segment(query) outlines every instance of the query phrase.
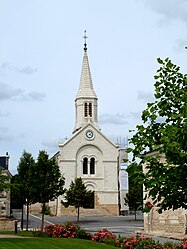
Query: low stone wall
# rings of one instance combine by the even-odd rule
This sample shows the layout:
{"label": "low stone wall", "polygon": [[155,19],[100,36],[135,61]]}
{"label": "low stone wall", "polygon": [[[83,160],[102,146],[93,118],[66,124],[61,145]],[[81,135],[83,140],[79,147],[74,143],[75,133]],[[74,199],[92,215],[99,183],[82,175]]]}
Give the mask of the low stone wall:
{"label": "low stone wall", "polygon": [[3,230],[10,231],[15,231],[15,222],[16,224],[17,220],[13,219],[0,218],[0,231],[5,231]]}
{"label": "low stone wall", "polygon": [[159,214],[156,207],[153,207],[149,213],[144,213],[144,231],[149,232],[161,232],[171,234],[186,234],[187,230],[187,215],[186,210],[185,210],[181,208],[174,211],[172,210],[163,211],[162,214]]}

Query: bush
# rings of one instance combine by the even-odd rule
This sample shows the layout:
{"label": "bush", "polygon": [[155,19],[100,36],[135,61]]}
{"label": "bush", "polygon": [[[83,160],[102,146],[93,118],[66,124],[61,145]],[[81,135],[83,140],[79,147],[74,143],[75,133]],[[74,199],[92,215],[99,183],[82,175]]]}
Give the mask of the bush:
{"label": "bush", "polygon": [[103,228],[105,229],[102,229],[95,233],[94,234],[92,238],[92,241],[97,242],[106,242],[110,240],[112,240],[112,241],[116,239],[116,237],[113,233],[108,230],[109,229]]}
{"label": "bush", "polygon": [[151,238],[137,235],[137,236],[124,237],[118,236],[118,237],[108,230],[109,229],[104,228],[100,230],[99,230],[93,235],[80,228],[79,226],[75,226],[72,222],[68,222],[64,224],[49,225],[45,226],[43,231],[39,230],[37,230],[33,231],[33,235],[39,237],[65,238],[77,238],[82,239],[91,240],[94,242],[104,243],[118,247],[122,249],[177,249],[187,249],[187,240],[184,240],[182,243],[178,244],[172,244],[171,242],[167,242],[163,245],[158,242],[155,241]]}
{"label": "bush", "polygon": [[67,223],[65,224],[64,224],[60,225],[62,224],[49,225],[44,227],[44,232],[48,237],[57,238],[75,238],[75,235],[77,231],[80,228],[78,227],[77,227],[71,223]]}
{"label": "bush", "polygon": [[76,233],[75,238],[78,238],[87,240],[91,240],[93,236],[92,234],[87,232],[83,229],[78,229]]}
{"label": "bush", "polygon": [[43,231],[39,230],[37,231],[33,231],[33,235],[36,236],[42,237],[61,238],[77,238],[90,240],[92,237],[92,235],[91,234],[86,232],[84,229],[80,229],[80,227],[79,226],[75,226],[73,223],[69,222],[68,222],[64,224],[62,224],[48,225],[44,227]]}

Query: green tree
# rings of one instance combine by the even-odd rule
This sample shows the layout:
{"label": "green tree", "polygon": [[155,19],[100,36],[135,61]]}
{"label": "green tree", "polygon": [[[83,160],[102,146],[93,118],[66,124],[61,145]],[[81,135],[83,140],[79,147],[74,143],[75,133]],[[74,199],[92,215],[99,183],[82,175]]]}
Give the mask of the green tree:
{"label": "green tree", "polygon": [[129,181],[129,191],[126,195],[125,199],[125,203],[128,204],[130,210],[133,210],[135,213],[135,221],[136,219],[136,211],[138,210],[142,210],[143,206],[143,185],[142,183],[138,181],[139,177],[137,177],[137,173],[139,176],[139,171],[140,173],[141,169],[140,167],[137,171],[137,168],[133,168],[132,166],[128,168],[127,169]]}
{"label": "green tree", "polygon": [[88,190],[87,191],[86,187],[83,182],[81,177],[77,178],[76,178],[74,182],[72,181],[71,180],[70,186],[68,190],[66,190],[64,198],[66,200],[62,201],[62,203],[65,207],[72,206],[73,206],[78,209],[77,210],[78,215],[77,216],[77,221],[79,221],[80,211],[80,207],[88,206],[87,205],[87,203],[92,202],[93,192],[94,191]]}
{"label": "green tree", "polygon": [[[179,66],[173,64],[169,58],[164,60],[158,59],[160,66],[155,76],[155,101],[147,104],[147,108],[143,111],[142,116],[143,125],[136,125],[137,130],[133,137],[130,139],[130,143],[135,147],[132,149],[133,155],[132,163],[130,167],[142,166],[147,162],[147,172],[143,173],[139,170],[139,181],[143,182],[145,186],[145,190],[149,191],[148,194],[152,199],[154,204],[157,204],[160,212],[169,208],[174,210],[181,207],[187,208],[187,126],[187,75],[181,73]],[[166,159],[166,163],[162,163],[159,158],[164,155]],[[159,151],[158,155],[153,157],[150,152],[154,151]],[[137,159],[139,160],[137,164]]]}
{"label": "green tree", "polygon": [[27,152],[24,150],[19,162],[19,164],[17,168],[18,174],[15,180],[16,181],[14,187],[14,194],[20,197],[20,201],[22,204],[22,220],[21,225],[23,229],[23,205],[26,205],[27,209],[26,229],[27,230],[28,230],[29,212],[29,208],[30,204],[34,203],[33,195],[32,191],[33,187],[33,180],[32,169],[34,166],[35,162],[31,154]]}
{"label": "green tree", "polygon": [[33,189],[32,193],[36,196],[35,197],[34,201],[42,204],[42,211],[41,209],[42,217],[42,224],[41,226],[43,230],[44,222],[44,217],[46,209],[46,205],[48,202],[53,200],[57,198],[58,196],[63,194],[65,190],[64,191],[64,186],[65,182],[64,177],[62,177],[57,163],[55,158],[49,158],[49,155],[44,151],[39,151],[39,154],[34,168],[32,173],[33,177]]}
{"label": "green tree", "polygon": [[17,174],[13,176],[12,175],[11,182],[11,209],[22,209],[23,201],[23,199],[21,193],[21,188],[19,178],[18,179],[18,174]]}

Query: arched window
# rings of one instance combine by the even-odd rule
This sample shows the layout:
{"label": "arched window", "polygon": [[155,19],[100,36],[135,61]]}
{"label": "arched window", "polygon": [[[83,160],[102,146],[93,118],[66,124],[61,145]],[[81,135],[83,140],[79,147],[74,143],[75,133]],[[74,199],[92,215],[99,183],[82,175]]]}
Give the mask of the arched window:
{"label": "arched window", "polygon": [[86,156],[83,160],[83,174],[88,174],[88,159]]}
{"label": "arched window", "polygon": [[95,158],[92,157],[90,160],[90,174],[95,174]]}
{"label": "arched window", "polygon": [[92,103],[89,103],[89,116],[92,117]]}
{"label": "arched window", "polygon": [[88,104],[86,102],[84,105],[84,116],[87,117],[88,115]]}

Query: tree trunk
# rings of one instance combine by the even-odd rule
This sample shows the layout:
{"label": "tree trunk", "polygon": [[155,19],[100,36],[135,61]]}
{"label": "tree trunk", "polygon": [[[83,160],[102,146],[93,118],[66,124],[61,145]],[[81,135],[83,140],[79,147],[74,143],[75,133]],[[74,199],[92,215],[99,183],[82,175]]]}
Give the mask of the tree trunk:
{"label": "tree trunk", "polygon": [[78,206],[78,210],[77,221],[79,221],[79,213],[80,211]]}
{"label": "tree trunk", "polygon": [[135,211],[135,221],[137,219],[136,212],[137,208],[136,210],[136,206],[134,207]]}
{"label": "tree trunk", "polygon": [[21,221],[21,230],[23,230],[23,211],[24,207],[23,209],[24,205],[22,203],[22,208]]}
{"label": "tree trunk", "polygon": [[42,220],[41,229],[43,232],[44,224],[44,219],[45,207],[45,203],[43,203],[42,206]]}
{"label": "tree trunk", "polygon": [[26,225],[26,229],[28,232],[28,228],[29,216],[29,202],[26,203],[27,208],[27,212]]}

